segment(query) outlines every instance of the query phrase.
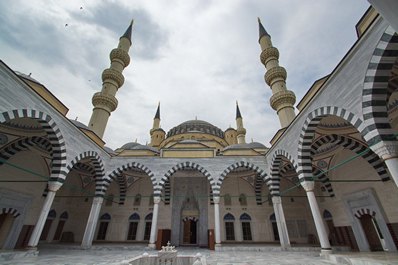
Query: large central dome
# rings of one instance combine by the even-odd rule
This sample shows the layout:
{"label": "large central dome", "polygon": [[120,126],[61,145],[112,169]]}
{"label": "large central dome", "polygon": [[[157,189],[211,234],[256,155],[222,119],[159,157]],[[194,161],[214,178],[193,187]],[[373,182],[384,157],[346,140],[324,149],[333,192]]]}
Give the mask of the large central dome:
{"label": "large central dome", "polygon": [[210,134],[222,138],[224,138],[224,132],[219,128],[205,121],[199,120],[190,120],[185,122],[184,122],[177,126],[169,130],[167,134],[167,137],[169,137],[180,134],[191,133],[196,133],[194,132]]}

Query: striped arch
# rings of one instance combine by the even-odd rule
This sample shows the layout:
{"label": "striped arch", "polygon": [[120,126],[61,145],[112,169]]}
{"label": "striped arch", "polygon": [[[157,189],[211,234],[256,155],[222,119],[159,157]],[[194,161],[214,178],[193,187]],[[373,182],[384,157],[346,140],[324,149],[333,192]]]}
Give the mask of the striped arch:
{"label": "striped arch", "polygon": [[274,152],[271,163],[271,177],[268,181],[267,184],[269,188],[271,196],[280,196],[280,181],[281,165],[283,158],[287,159],[296,171],[297,167],[296,163],[294,160],[291,155],[284,150],[279,149]]}
{"label": "striped arch", "polygon": [[317,125],[319,124],[322,118],[331,115],[339,117],[344,119],[352,125],[363,135],[365,134],[365,127],[363,121],[354,114],[344,109],[338,107],[332,106],[326,106],[317,109],[308,114],[307,118],[302,128],[302,131],[299,138],[298,155],[298,163],[297,172],[301,180],[309,181],[313,181],[312,172],[312,164],[311,147]]}
{"label": "striped arch", "polygon": [[325,172],[315,167],[313,167],[313,175],[318,177],[318,178],[326,189],[330,197],[335,197],[334,191],[331,183],[329,178]]}
{"label": "striped arch", "polygon": [[96,186],[95,191],[95,196],[103,196],[103,193],[102,193],[104,185],[104,168],[102,160],[98,153],[94,151],[87,151],[80,154],[73,159],[67,167],[67,172],[71,172],[72,168],[79,164],[81,164],[80,161],[81,161],[88,158],[91,162],[94,168],[94,174]]}
{"label": "striped arch", "polygon": [[376,214],[376,212],[367,208],[362,208],[358,210],[354,213],[354,216],[359,219],[362,217],[362,216],[367,214],[372,216],[373,218]]}
{"label": "striped arch", "polygon": [[20,214],[16,209],[11,208],[2,208],[2,210],[0,214],[10,214],[15,218],[16,218],[21,215]]}
{"label": "striped arch", "polygon": [[261,191],[262,193],[262,187],[264,183],[264,181],[263,177],[260,176],[260,174],[257,174],[255,178],[255,181],[254,185],[256,202],[257,205],[262,205],[262,196]]}
{"label": "striped arch", "polygon": [[[382,180],[385,181],[389,180],[390,178],[388,171],[387,171],[384,163],[377,154],[376,154],[370,149],[365,145],[359,141],[355,139],[351,138],[345,136],[332,134],[333,135],[327,135],[320,138],[312,144],[311,149],[311,155],[314,155],[319,148],[324,144],[329,143],[337,144],[356,153],[357,154],[361,154],[361,157],[367,161],[376,171]],[[368,149],[367,153],[365,151]]]}
{"label": "striped arch", "polygon": [[51,144],[48,139],[44,137],[35,136],[27,138],[19,139],[18,140],[13,142],[2,149],[0,151],[0,161],[0,165],[4,164],[3,160],[7,160],[9,159],[17,153],[21,151],[25,151],[29,149],[30,147],[35,146],[36,146],[45,151],[51,154],[52,152],[52,148]]}
{"label": "striped arch", "polygon": [[390,25],[382,36],[374,51],[369,63],[364,82],[364,88],[362,94],[362,108],[364,120],[368,128],[368,131],[364,138],[368,143],[371,146],[380,141],[395,141],[396,139],[389,123],[387,108],[389,96],[398,88],[397,83],[389,83],[393,67],[398,57],[398,36]]}
{"label": "striped arch", "polygon": [[52,150],[51,157],[52,157],[50,181],[57,182],[61,184],[65,181],[66,173],[66,154],[65,141],[62,135],[60,130],[54,120],[48,115],[42,112],[36,110],[30,109],[24,109],[20,110],[16,110],[0,113],[0,123],[7,122],[17,118],[29,118],[36,119],[40,124],[44,131],[47,133],[48,139],[51,144]]}
{"label": "striped arch", "polygon": [[127,184],[126,179],[123,174],[123,171],[134,168],[136,169],[140,169],[146,173],[150,178],[153,186],[153,189],[156,185],[156,179],[154,173],[146,166],[138,162],[130,162],[114,170],[106,177],[104,179],[102,187],[102,196],[104,196],[108,188],[112,181],[117,181],[119,185],[120,196],[119,205],[123,205],[125,201],[127,190]]}
{"label": "striped arch", "polygon": [[154,195],[156,196],[160,196],[162,190],[165,185],[166,181],[176,172],[183,169],[188,168],[196,170],[203,174],[209,181],[210,185],[214,188],[215,181],[211,175],[205,168],[198,164],[194,162],[187,161],[178,164],[174,166],[166,172],[159,182],[159,185],[155,188]]}
{"label": "striped arch", "polygon": [[[256,183],[258,182],[258,178],[262,181],[266,182],[267,184],[268,180],[268,177],[265,171],[259,167],[250,162],[244,161],[239,161],[227,167],[221,174],[216,186],[213,189],[214,195],[219,196],[220,192],[220,188],[225,177],[232,171],[240,167],[242,167],[250,169],[259,174],[256,178]],[[261,199],[261,190],[262,182],[259,190],[259,194],[256,193],[256,199],[257,205]],[[256,186],[255,188],[255,193],[256,191]]]}

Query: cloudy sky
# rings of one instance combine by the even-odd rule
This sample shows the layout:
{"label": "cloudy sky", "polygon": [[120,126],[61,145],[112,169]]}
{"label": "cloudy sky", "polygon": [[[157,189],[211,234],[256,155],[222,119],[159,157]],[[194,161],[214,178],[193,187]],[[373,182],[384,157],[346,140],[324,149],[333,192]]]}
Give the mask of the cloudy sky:
{"label": "cloudy sky", "polygon": [[355,25],[369,6],[367,0],[278,0],[238,0],[218,1],[204,0],[190,1],[186,0],[150,1],[145,0],[105,1],[84,0],[78,1],[34,1],[11,0],[0,2],[0,58],[13,69],[28,74],[43,84],[69,108],[68,117],[88,124],[92,111],[91,96],[102,88],[101,72],[110,65],[109,52],[117,46],[119,38],[125,31],[131,19],[134,17],[133,44],[130,50],[131,63],[123,72],[126,82],[116,95],[120,105],[110,117],[104,138],[108,146],[114,149],[136,139],[143,144],[150,141],[149,133],[158,102],[161,101],[161,127],[166,131],[187,120],[196,119],[205,120],[224,130],[230,126],[235,127],[235,103],[238,99],[247,132],[246,141],[254,140],[268,145],[271,138],[280,127],[276,113],[269,106],[271,91],[262,78],[266,70],[259,60],[258,28],[257,17],[262,19],[263,24],[272,37],[273,44],[280,50],[280,65],[286,68],[288,73],[287,87],[295,92],[299,101],[314,81],[330,73],[356,40]]}

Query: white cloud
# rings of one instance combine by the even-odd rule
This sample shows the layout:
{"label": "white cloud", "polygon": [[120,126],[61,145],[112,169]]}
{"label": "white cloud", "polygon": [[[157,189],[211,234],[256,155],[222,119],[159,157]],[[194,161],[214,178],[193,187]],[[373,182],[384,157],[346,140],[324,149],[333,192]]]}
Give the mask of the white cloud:
{"label": "white cloud", "polygon": [[247,138],[267,144],[280,126],[276,113],[269,106],[270,90],[262,79],[265,71],[259,60],[258,29],[256,17],[260,16],[280,53],[280,64],[288,70],[288,88],[296,92],[298,101],[315,80],[332,71],[355,40],[355,25],[368,6],[367,1],[269,1],[137,1],[111,2],[85,1],[83,7],[81,1],[52,2],[44,1],[13,2],[5,8],[0,8],[0,35],[0,52],[2,60],[15,70],[31,73],[71,109],[67,117],[74,119],[78,115],[79,120],[87,124],[92,110],[91,95],[101,89],[101,73],[109,64],[109,52],[117,46],[118,38],[124,31],[133,15],[136,19],[133,30],[133,45],[130,50],[131,64],[124,71],[126,82],[116,95],[119,101],[118,109],[110,116],[104,139],[111,148],[116,148],[129,141],[137,140],[142,143],[149,141],[149,132],[158,101],[161,101],[161,124],[166,131],[187,120],[197,118],[210,122],[224,130],[231,125],[235,128],[235,99],[239,102],[247,133]]}

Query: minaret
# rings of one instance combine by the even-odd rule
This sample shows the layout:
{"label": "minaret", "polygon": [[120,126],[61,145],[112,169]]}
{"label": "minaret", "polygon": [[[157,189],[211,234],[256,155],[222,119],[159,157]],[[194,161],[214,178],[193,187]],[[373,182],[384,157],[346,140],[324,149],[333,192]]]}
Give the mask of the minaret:
{"label": "minaret", "polygon": [[125,33],[120,38],[118,47],[111,51],[110,56],[111,64],[109,68],[104,70],[102,74],[102,79],[103,83],[101,92],[95,93],[92,99],[93,111],[88,127],[94,131],[102,139],[110,114],[117,108],[118,102],[115,96],[117,91],[124,83],[124,77],[122,74],[123,69],[130,63],[130,58],[128,54],[129,49],[132,43],[131,38],[133,19]]}
{"label": "minaret", "polygon": [[160,127],[160,101],[153,121],[153,126],[150,132],[151,139],[150,146],[157,147],[159,147],[161,143],[165,138],[165,131],[161,128]]}
{"label": "minaret", "polygon": [[265,76],[265,81],[271,88],[273,94],[270,99],[270,104],[273,109],[277,111],[282,129],[283,128],[287,127],[295,117],[294,106],[296,99],[294,92],[286,89],[286,80],[287,74],[285,69],[279,65],[279,52],[276,48],[272,46],[271,37],[264,28],[259,18],[258,17],[259,29],[259,41],[262,51],[260,57],[261,61],[267,69]]}
{"label": "minaret", "polygon": [[242,118],[238,104],[238,102],[236,102],[236,115],[237,133],[237,138],[238,144],[243,144],[247,143],[245,141],[246,130],[243,126],[243,122]]}

